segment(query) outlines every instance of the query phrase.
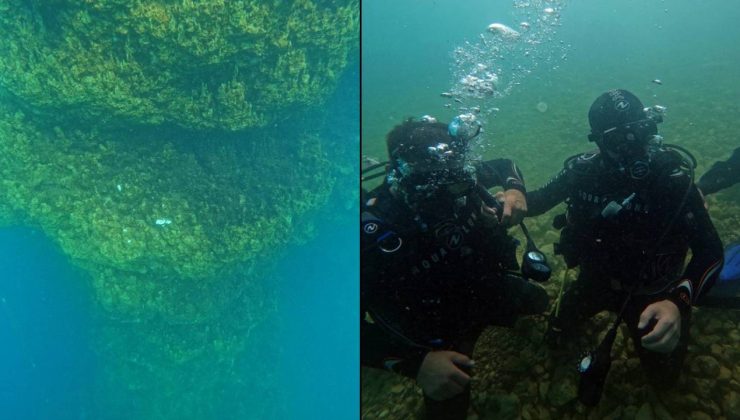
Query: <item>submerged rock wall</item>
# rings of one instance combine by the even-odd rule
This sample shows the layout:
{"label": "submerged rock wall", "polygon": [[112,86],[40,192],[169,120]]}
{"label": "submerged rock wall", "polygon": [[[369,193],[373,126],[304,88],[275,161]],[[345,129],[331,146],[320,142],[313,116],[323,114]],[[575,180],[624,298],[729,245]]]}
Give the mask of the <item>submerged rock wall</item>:
{"label": "submerged rock wall", "polygon": [[90,273],[91,289],[99,308],[98,346],[105,376],[97,395],[102,415],[114,408],[138,418],[214,417],[225,389],[239,381],[233,363],[249,346],[249,332],[274,309],[264,276],[286,245],[311,237],[311,213],[325,204],[344,168],[329,160],[326,153],[339,140],[322,138],[327,119],[320,109],[350,59],[358,52],[359,8],[357,0],[291,1],[161,1],[11,0],[0,3],[0,163],[0,225],[24,224],[41,229],[78,265]]}
{"label": "submerged rock wall", "polygon": [[84,121],[104,120],[112,124],[172,122],[188,128],[221,128],[229,130],[268,125],[287,107],[320,104],[347,63],[348,53],[354,48],[358,37],[358,5],[356,1],[254,1],[122,1],[118,0],[86,1],[82,0],[30,1],[12,0],[0,3],[0,68],[2,87],[48,115],[60,112]]}

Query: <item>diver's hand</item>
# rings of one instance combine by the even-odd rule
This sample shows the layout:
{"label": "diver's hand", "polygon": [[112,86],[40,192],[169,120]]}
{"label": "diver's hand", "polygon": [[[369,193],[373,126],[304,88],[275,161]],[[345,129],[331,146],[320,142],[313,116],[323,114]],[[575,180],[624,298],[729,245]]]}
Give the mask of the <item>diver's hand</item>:
{"label": "diver's hand", "polygon": [[680,338],[681,324],[681,319],[680,312],[677,306],[669,300],[663,300],[651,304],[641,313],[637,328],[642,329],[648,326],[648,325],[653,318],[657,321],[651,331],[642,337],[641,342],[643,347],[650,350],[662,353],[669,353],[674,350]]}
{"label": "diver's hand", "polygon": [[422,389],[425,395],[434,400],[445,400],[453,397],[463,392],[465,388],[470,382],[470,376],[463,371],[458,366],[470,368],[474,363],[471,359],[464,355],[453,351],[432,351],[427,354],[423,360],[416,379],[418,384]]}
{"label": "diver's hand", "polygon": [[494,207],[490,207],[484,203],[481,203],[481,214],[483,223],[489,226],[494,226],[500,224],[500,215],[498,210]]}
{"label": "diver's hand", "polygon": [[527,212],[527,205],[525,196],[521,191],[514,189],[510,189],[496,194],[496,197],[503,202],[503,214],[501,218],[501,223],[507,226],[511,226],[518,225],[524,218]]}

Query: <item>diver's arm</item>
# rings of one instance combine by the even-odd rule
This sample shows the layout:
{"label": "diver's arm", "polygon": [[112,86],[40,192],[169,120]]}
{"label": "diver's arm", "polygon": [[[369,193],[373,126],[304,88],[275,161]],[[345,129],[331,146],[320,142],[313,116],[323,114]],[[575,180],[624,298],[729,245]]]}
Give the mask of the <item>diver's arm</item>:
{"label": "diver's arm", "polygon": [[382,328],[363,310],[361,313],[360,340],[361,338],[360,355],[361,365],[387,370],[397,373],[415,380],[422,363],[429,350],[403,341],[399,338],[393,337]]}
{"label": "diver's arm", "polygon": [[514,162],[508,159],[495,159],[482,162],[476,167],[476,174],[478,182],[488,189],[497,186],[502,186],[504,190],[509,190],[514,189],[526,194],[526,190],[523,176],[521,172]]}
{"label": "diver's arm", "polygon": [[729,187],[740,181],[740,148],[736,148],[732,155],[727,161],[720,161],[715,163],[700,179],[697,184],[703,194],[708,195]]}
{"label": "diver's arm", "polygon": [[684,213],[690,220],[689,244],[692,251],[692,257],[684,272],[680,282],[671,292],[670,298],[681,310],[685,309],[687,305],[695,303],[711,289],[720,273],[723,262],[723,247],[720,239],[703,204],[703,200],[697,188],[692,186],[687,201]]}
{"label": "diver's arm", "polygon": [[542,187],[536,190],[529,192],[527,196],[528,202],[528,217],[541,215],[557,205],[567,198],[569,191],[568,179],[570,169],[565,168],[552,178]]}

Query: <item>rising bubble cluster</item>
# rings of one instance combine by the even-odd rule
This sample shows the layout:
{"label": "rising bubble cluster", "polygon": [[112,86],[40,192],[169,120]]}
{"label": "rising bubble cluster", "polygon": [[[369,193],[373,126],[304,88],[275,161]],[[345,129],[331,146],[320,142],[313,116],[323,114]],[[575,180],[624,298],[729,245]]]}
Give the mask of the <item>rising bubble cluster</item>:
{"label": "rising bubble cluster", "polygon": [[508,16],[491,16],[491,23],[483,29],[475,41],[467,41],[454,49],[451,70],[453,77],[453,83],[449,91],[442,94],[446,101],[445,107],[457,109],[461,113],[477,113],[482,122],[500,109],[494,106],[496,100],[506,96],[531,73],[538,68],[544,71],[557,69],[560,63],[566,59],[568,46],[556,38],[565,1],[555,0],[514,0],[511,12]]}

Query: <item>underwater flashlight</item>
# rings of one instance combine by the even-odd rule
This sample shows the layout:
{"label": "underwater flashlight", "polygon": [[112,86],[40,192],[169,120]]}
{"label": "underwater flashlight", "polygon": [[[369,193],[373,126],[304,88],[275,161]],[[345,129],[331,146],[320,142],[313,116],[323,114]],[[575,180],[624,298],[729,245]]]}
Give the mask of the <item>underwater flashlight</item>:
{"label": "underwater flashlight", "polygon": [[550,279],[551,273],[551,269],[544,254],[537,248],[526,226],[521,221],[520,226],[527,240],[526,250],[525,251],[522,262],[522,274],[525,278],[540,282],[544,282]]}
{"label": "underwater flashlight", "polygon": [[596,406],[599,402],[603,392],[603,388],[611,363],[611,357],[599,357],[599,354],[595,352],[588,352],[581,360],[578,367],[580,378],[578,389],[578,399],[583,404],[591,407]]}
{"label": "underwater flashlight", "polygon": [[580,379],[578,389],[578,398],[580,402],[587,406],[596,406],[600,400],[602,394],[605,381],[611,366],[611,350],[617,334],[618,328],[621,323],[626,308],[632,297],[633,289],[624,301],[616,319],[596,349],[584,355],[581,359],[577,368],[580,374]]}

